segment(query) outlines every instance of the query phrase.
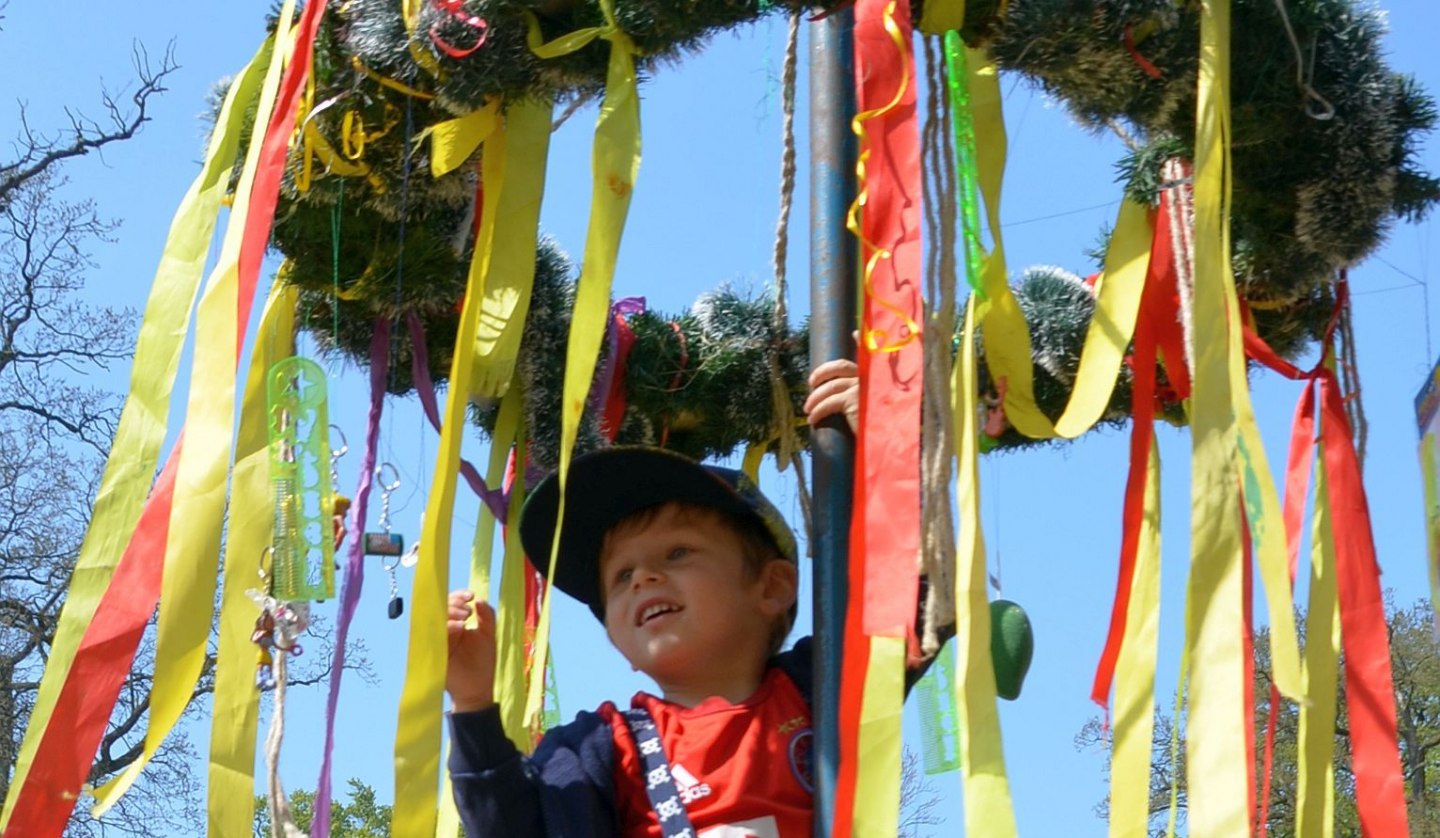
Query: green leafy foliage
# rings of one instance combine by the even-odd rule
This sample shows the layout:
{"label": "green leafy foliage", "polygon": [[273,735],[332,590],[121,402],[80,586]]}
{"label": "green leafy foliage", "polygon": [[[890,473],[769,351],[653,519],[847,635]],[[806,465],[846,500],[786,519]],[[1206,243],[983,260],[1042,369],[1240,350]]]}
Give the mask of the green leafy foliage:
{"label": "green leafy foliage", "polygon": [[[378,801],[374,789],[358,779],[352,778],[348,780],[349,800],[343,803],[337,800],[331,801],[330,838],[388,838],[390,831],[391,806]],[[307,831],[314,816],[315,792],[296,790],[288,797],[291,811],[297,826]],[[255,814],[252,831],[255,838],[271,838],[271,821],[267,799],[258,795],[255,799]]]}

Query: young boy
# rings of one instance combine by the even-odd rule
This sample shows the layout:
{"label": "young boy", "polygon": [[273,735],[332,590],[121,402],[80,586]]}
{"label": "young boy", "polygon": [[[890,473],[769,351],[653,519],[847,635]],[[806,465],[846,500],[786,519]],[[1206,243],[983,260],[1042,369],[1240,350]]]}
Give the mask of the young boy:
{"label": "young boy", "polygon": [[[447,688],[453,702],[450,773],[461,818],[470,836],[678,836],[716,838],[803,838],[811,833],[810,640],[778,653],[794,621],[798,568],[794,537],[775,508],[740,471],[702,465],[660,449],[616,448],[576,458],[568,476],[568,498],[554,586],[589,606],[626,660],[657,683],[661,696],[637,693],[628,712],[608,703],[548,732],[532,757],[523,757],[504,735],[493,693],[495,657],[494,611],[465,590],[450,594]],[[556,525],[558,482],[552,475],[535,488],[522,512],[520,532],[525,551],[544,573]],[[807,408],[812,424],[832,414],[854,418],[854,367],[847,361],[817,367]],[[473,606],[478,626],[464,627]]]}

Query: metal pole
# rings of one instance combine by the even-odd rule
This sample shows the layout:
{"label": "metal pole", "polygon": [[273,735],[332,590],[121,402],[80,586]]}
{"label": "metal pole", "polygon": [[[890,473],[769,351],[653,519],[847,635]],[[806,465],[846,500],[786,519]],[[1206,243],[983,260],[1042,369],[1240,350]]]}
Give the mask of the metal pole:
{"label": "metal pole", "polygon": [[[854,356],[853,330],[856,322],[857,243],[846,228],[845,215],[855,195],[856,142],[849,124],[855,112],[853,73],[853,13],[845,9],[811,25],[811,47],[809,124],[811,171],[811,301],[810,356],[812,365],[831,359]],[[839,760],[838,724],[842,646],[848,590],[849,531],[852,505],[854,441],[842,417],[834,417],[813,430],[811,447],[813,460],[814,613],[812,722],[814,733],[814,837],[829,838],[834,820],[836,772]]]}

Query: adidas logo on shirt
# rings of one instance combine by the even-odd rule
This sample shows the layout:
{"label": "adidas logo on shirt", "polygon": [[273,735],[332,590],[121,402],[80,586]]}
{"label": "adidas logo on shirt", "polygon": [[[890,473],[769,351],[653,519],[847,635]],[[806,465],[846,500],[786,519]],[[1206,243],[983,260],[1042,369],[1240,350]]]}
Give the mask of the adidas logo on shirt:
{"label": "adidas logo on shirt", "polygon": [[687,804],[711,794],[712,790],[708,784],[700,782],[697,778],[681,765],[677,763],[671,768],[671,773],[680,794],[682,801]]}

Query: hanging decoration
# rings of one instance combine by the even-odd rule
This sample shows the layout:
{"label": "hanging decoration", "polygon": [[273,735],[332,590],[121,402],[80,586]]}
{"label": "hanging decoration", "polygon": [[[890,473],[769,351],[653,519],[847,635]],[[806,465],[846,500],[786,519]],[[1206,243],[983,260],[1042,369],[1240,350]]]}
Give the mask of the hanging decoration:
{"label": "hanging decoration", "polygon": [[[1265,824],[1253,774],[1252,554],[1269,610],[1276,702],[1326,693],[1343,669],[1362,826],[1370,834],[1407,830],[1374,547],[1360,480],[1354,381],[1334,368],[1335,315],[1348,301],[1336,273],[1373,250],[1391,223],[1418,218],[1440,202],[1440,181],[1415,165],[1415,147],[1438,118],[1432,99],[1381,60],[1379,14],[1330,0],[1273,4],[1259,0],[1117,3],[1021,0],[860,0],[855,4],[860,193],[848,221],[862,248],[861,423],[843,695],[836,835],[895,831],[904,660],[921,647],[933,652],[953,609],[955,666],[937,670],[955,718],[935,756],[962,771],[968,835],[1011,838],[1016,830],[996,699],[1018,697],[1033,648],[1028,618],[1013,602],[989,599],[976,467],[981,451],[1045,444],[1134,419],[1116,597],[1091,696],[1117,713],[1111,799],[1116,830],[1146,828],[1159,578],[1157,418],[1194,431],[1191,599],[1184,650],[1191,832],[1232,836]],[[158,607],[154,690],[140,759],[95,792],[97,814],[116,804],[179,720],[205,664],[224,531],[210,772],[209,831],[228,836],[250,828],[260,690],[276,693],[265,758],[272,829],[294,831],[278,772],[288,672],[313,601],[335,599],[334,518],[352,512],[313,835],[327,835],[338,690],[367,555],[381,556],[390,584],[389,618],[403,616],[397,568],[416,568],[395,757],[394,833],[425,836],[455,826],[454,809],[437,805],[451,516],[461,475],[484,502],[470,574],[474,588],[489,591],[494,525],[508,523],[499,600],[497,685],[506,734],[525,750],[554,718],[548,586],[524,561],[514,526],[530,479],[603,444],[659,444],[701,459],[748,447],[747,463],[802,447],[807,331],[786,322],[783,212],[773,296],[716,290],[673,317],[612,295],[620,242],[640,163],[638,80],[716,33],[778,11],[792,16],[788,90],[800,17],[847,6],[620,0],[360,0],[295,8],[286,0],[269,41],[225,93],[203,169],[176,216],[136,351],[136,374],[0,820],[5,835],[54,836],[63,828],[134,652]],[[1133,149],[1121,164],[1124,192],[1098,275],[1032,268],[1011,286],[998,209],[1006,154],[998,73],[1023,75],[1093,128],[1121,126]],[[537,229],[555,108],[599,97],[589,229],[580,272]],[[389,518],[399,476],[374,462],[384,394],[414,391],[441,439],[419,538],[407,546]],[[334,493],[336,452],[326,435],[323,371],[293,355],[297,322],[323,351],[368,365],[372,393],[355,506]],[[1304,381],[1282,512],[1248,399],[1247,358]],[[1330,805],[1334,704],[1313,700],[1301,708],[1300,822],[1321,820]],[[1301,660],[1291,614],[1305,482],[1312,460],[1317,474],[1307,647]],[[192,298],[197,327],[184,431],[155,475]],[[1440,580],[1434,405],[1429,389],[1418,401],[1434,572]],[[271,245],[285,255],[255,338],[243,395],[234,391],[264,255]],[[917,636],[918,554],[938,543],[956,563],[927,571],[942,585]],[[930,120],[922,165],[912,27],[929,33]],[[484,478],[459,452],[475,424],[492,443]],[[199,283],[219,210],[228,198],[229,224],[208,284]],[[921,522],[945,510],[952,467],[957,515],[948,535]],[[375,482],[382,491],[378,531],[363,532]],[[1288,362],[1318,344],[1323,363],[1302,373]],[[450,392],[442,415],[431,370]],[[959,301],[958,261],[972,293]]]}

